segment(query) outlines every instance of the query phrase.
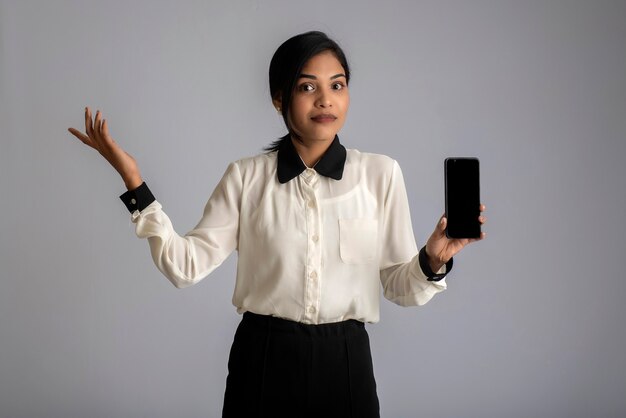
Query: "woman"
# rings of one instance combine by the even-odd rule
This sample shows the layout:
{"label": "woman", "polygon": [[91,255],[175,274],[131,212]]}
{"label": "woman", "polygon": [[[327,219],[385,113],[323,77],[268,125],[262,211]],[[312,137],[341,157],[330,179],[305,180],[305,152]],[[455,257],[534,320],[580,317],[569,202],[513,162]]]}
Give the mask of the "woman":
{"label": "woman", "polygon": [[380,283],[386,298],[402,306],[421,305],[446,288],[445,276],[452,266],[452,257],[471,241],[445,238],[446,217],[442,217],[426,245],[418,252],[413,235],[407,197],[401,171],[396,161],[384,155],[359,152],[342,146],[336,133],[343,127],[349,104],[350,69],[342,49],[322,32],[307,32],[289,39],[278,48],[270,63],[270,90],[273,104],[284,120],[289,133],[271,145],[266,153],[232,162],[209,199],[200,222],[184,236],[179,236],[142,178],[136,161],[115,143],[99,110],[93,122],[89,107],[85,111],[86,135],[71,127],[70,132],[103,155],[120,174],[128,190],[121,198],[129,209],[139,237],[148,239],[155,265],[179,289],[196,283],[216,268],[236,249],[239,255],[233,303],[243,318],[236,332],[229,359],[223,417],[309,417],[379,417],[379,407],[365,322],[378,322]]}

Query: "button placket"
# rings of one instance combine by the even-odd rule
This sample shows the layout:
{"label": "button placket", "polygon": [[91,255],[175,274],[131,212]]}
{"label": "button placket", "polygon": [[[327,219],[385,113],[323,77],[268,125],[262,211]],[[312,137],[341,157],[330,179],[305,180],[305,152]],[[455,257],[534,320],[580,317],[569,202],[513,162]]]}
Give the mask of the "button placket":
{"label": "button placket", "polygon": [[314,323],[319,313],[320,277],[320,261],[321,257],[320,238],[320,208],[316,190],[319,183],[319,178],[313,170],[303,172],[303,188],[307,202],[305,207],[307,228],[307,265],[305,269],[305,298],[304,303],[306,320]]}

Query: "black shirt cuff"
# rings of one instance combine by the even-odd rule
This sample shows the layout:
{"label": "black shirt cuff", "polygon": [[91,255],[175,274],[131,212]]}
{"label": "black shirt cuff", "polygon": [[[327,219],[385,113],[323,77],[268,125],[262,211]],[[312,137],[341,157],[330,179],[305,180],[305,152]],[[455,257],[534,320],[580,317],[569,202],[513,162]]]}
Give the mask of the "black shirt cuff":
{"label": "black shirt cuff", "polygon": [[141,185],[134,189],[126,192],[121,195],[120,198],[126,206],[128,210],[132,213],[136,210],[141,211],[151,204],[155,200],[155,198],[148,187],[144,181]]}
{"label": "black shirt cuff", "polygon": [[428,257],[424,246],[419,252],[419,256],[418,257],[420,266],[422,270],[427,277],[429,281],[439,281],[443,279],[451,270],[453,265],[453,257],[445,264],[446,268],[446,272],[441,274],[433,272],[428,261]]}

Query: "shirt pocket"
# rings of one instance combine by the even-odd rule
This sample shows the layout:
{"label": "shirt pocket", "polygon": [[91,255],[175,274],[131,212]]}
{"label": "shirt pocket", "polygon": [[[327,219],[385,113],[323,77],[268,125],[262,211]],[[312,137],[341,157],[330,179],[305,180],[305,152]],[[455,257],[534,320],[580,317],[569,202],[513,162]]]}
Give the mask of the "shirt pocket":
{"label": "shirt pocket", "polygon": [[340,256],[343,262],[347,264],[364,264],[373,262],[376,258],[377,248],[378,220],[374,219],[339,219],[339,238]]}

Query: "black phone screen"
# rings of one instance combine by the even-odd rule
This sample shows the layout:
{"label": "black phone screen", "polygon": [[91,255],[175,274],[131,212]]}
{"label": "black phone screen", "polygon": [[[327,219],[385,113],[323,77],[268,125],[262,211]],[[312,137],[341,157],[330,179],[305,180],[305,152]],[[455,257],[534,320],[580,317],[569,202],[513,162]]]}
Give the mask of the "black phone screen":
{"label": "black phone screen", "polygon": [[447,158],[444,163],[445,167],[445,200],[447,223],[446,233],[449,238],[480,238],[481,228],[478,218],[480,214],[479,171],[479,160],[476,158]]}

